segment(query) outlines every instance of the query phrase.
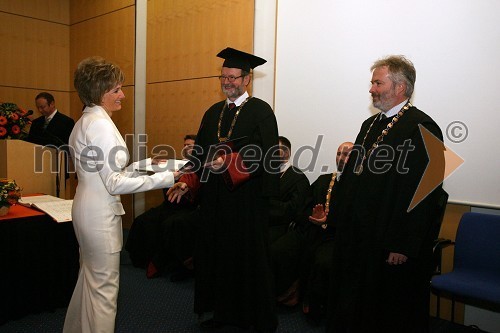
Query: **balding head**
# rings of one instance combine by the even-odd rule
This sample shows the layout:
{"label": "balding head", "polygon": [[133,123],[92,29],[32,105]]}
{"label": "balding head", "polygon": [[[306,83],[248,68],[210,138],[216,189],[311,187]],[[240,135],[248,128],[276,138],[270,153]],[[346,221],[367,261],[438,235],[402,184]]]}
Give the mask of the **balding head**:
{"label": "balding head", "polygon": [[338,172],[342,172],[345,164],[347,164],[349,156],[354,144],[351,142],[343,142],[338,148],[336,156],[336,160],[337,168]]}

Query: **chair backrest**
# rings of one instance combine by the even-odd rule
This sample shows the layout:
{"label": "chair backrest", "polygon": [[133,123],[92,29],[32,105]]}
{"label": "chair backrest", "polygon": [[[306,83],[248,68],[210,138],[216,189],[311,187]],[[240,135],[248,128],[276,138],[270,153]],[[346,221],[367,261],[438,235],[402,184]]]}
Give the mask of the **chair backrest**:
{"label": "chair backrest", "polygon": [[437,248],[442,244],[441,239],[438,239],[446,208],[449,196],[447,192],[441,187],[436,195],[436,205],[433,212],[433,219],[430,232],[429,240],[433,240],[432,259],[432,266],[430,269],[431,275],[441,274],[441,259],[442,255],[441,248]]}
{"label": "chair backrest", "polygon": [[461,219],[457,231],[455,243],[454,266],[454,270],[472,270],[481,272],[487,274],[497,275],[500,280],[500,215],[495,215],[469,212],[464,214]]}
{"label": "chair backrest", "polygon": [[442,187],[439,192],[436,204],[435,216],[434,225],[435,230],[434,233],[434,239],[437,239],[439,237],[439,233],[441,230],[441,224],[443,224],[444,213],[446,209],[446,205],[448,202],[448,194]]}
{"label": "chair backrest", "polygon": [[442,187],[437,194],[437,198],[436,203],[434,214],[435,218],[431,227],[432,238],[433,240],[437,239],[439,235],[447,204],[449,195]]}

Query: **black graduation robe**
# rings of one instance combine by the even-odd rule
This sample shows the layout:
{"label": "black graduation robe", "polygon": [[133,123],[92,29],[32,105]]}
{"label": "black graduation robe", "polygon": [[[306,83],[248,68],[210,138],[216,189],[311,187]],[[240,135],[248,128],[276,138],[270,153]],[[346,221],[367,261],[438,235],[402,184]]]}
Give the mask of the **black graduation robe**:
{"label": "black graduation robe", "polygon": [[[245,137],[245,141],[234,147],[236,152],[225,156],[229,169],[222,173],[214,173],[202,168],[197,173],[183,176],[180,181],[186,181],[195,192],[198,181],[201,218],[194,257],[195,277],[195,292],[194,309],[197,314],[214,311],[214,320],[222,323],[244,327],[254,326],[257,330],[269,330],[277,326],[277,320],[268,242],[269,232],[269,198],[279,194],[279,163],[273,164],[271,156],[268,152],[278,148],[278,132],[275,116],[270,106],[265,102],[257,98],[251,98],[242,108],[234,127],[231,139]],[[193,155],[203,162],[210,146],[219,142],[217,137],[219,117],[226,101],[222,101],[215,104],[205,113],[199,130]],[[226,136],[234,116],[236,108],[230,111],[226,108],[220,132],[221,136]]]}
{"label": "black graduation robe", "polygon": [[158,271],[167,271],[169,263],[170,253],[166,254],[164,250],[166,241],[164,235],[167,227],[163,225],[163,221],[169,221],[171,217],[182,217],[196,209],[196,204],[183,199],[179,204],[175,203],[170,203],[167,199],[161,204],[152,208],[136,217],[129,231],[127,239],[124,248],[128,251],[132,264],[136,267],[145,268],[152,259]]}
{"label": "black graduation robe", "polygon": [[[334,225],[330,214],[327,218],[327,229],[312,223],[308,219],[312,212],[312,208],[317,204],[325,204],[327,191],[333,174],[320,175],[311,186],[311,195],[306,206],[297,217],[295,227],[279,238],[271,245],[271,251],[275,276],[277,296],[283,294],[296,280],[300,278],[300,292],[305,302],[313,307],[317,306],[320,302],[325,303],[323,295],[326,295],[329,282],[328,274],[325,270],[323,263],[331,259],[331,253]],[[330,204],[334,199],[334,190],[331,195]]]}
{"label": "black graduation robe", "polygon": [[299,214],[301,214],[310,200],[311,192],[309,181],[303,172],[294,166],[290,166],[280,177],[279,188],[280,186],[280,193],[279,197],[271,199],[270,214],[270,241],[271,243],[284,234],[285,234],[291,222],[295,222]]}
{"label": "black graduation robe", "polygon": [[[352,151],[338,187],[333,211],[336,223],[336,231],[334,247],[333,287],[331,293],[330,320],[327,326],[327,332],[424,332],[428,330],[430,261],[433,241],[431,231],[439,187],[408,213],[408,208],[429,160],[419,127],[420,123],[442,141],[442,131],[430,117],[415,107],[410,107],[388,133],[382,143],[386,152],[392,151],[382,164],[389,163],[390,169],[384,172],[374,172],[373,167],[373,158],[381,147],[377,148],[364,166],[364,170],[360,176],[353,173],[358,156],[356,150]],[[364,146],[367,151],[391,120],[376,120],[366,138]],[[390,252],[401,253],[408,257],[406,264],[391,266],[385,262]],[[364,122],[357,137],[355,147],[360,146],[376,114]],[[438,167],[432,171],[439,179],[444,174],[444,154],[438,157]],[[404,156],[405,139],[414,148]]]}

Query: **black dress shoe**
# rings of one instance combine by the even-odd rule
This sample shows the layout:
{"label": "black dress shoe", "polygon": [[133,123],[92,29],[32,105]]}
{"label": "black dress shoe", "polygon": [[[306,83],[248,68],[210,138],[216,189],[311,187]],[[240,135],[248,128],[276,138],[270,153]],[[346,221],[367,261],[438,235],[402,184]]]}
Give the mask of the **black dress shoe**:
{"label": "black dress shoe", "polygon": [[217,322],[212,318],[207,320],[206,320],[199,323],[199,327],[203,330],[211,330],[219,328],[225,325],[222,324],[224,323]]}

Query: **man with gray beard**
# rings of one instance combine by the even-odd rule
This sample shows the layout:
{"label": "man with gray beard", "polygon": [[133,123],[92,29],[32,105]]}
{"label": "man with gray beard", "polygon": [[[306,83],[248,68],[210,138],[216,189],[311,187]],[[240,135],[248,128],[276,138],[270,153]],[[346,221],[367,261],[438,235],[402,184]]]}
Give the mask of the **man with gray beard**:
{"label": "man with gray beard", "polygon": [[[226,325],[244,328],[253,327],[260,332],[274,332],[278,324],[276,315],[272,273],[269,252],[269,198],[279,195],[279,158],[276,159],[276,169],[272,170],[272,151],[275,150],[274,157],[278,157],[278,133],[276,120],[272,108],[265,102],[248,94],[247,87],[251,80],[251,69],[266,63],[264,59],[227,47],[216,56],[225,59],[219,78],[222,91],[228,98],[211,106],[206,112],[201,122],[193,155],[196,160],[195,172],[184,175],[168,192],[169,200],[176,201],[184,195],[199,197],[201,221],[194,254],[195,284],[194,310],[199,316],[201,329],[211,329]],[[207,157],[215,146],[225,148],[207,161]]]}
{"label": "man with gray beard", "polygon": [[[337,189],[336,199],[331,210],[336,222],[336,238],[334,243],[333,270],[333,286],[330,297],[328,332],[427,332],[429,328],[429,302],[432,246],[435,235],[434,224],[444,172],[444,156],[442,148],[442,134],[440,128],[428,115],[411,105],[410,101],[413,91],[416,75],[414,65],[403,56],[391,56],[374,63],[372,67],[371,93],[374,107],[381,110],[363,123]],[[434,190],[415,206],[409,206],[423,178],[424,171],[436,176]],[[429,159],[421,130],[427,130],[440,140],[437,156],[433,157],[433,170],[426,170]]]}

